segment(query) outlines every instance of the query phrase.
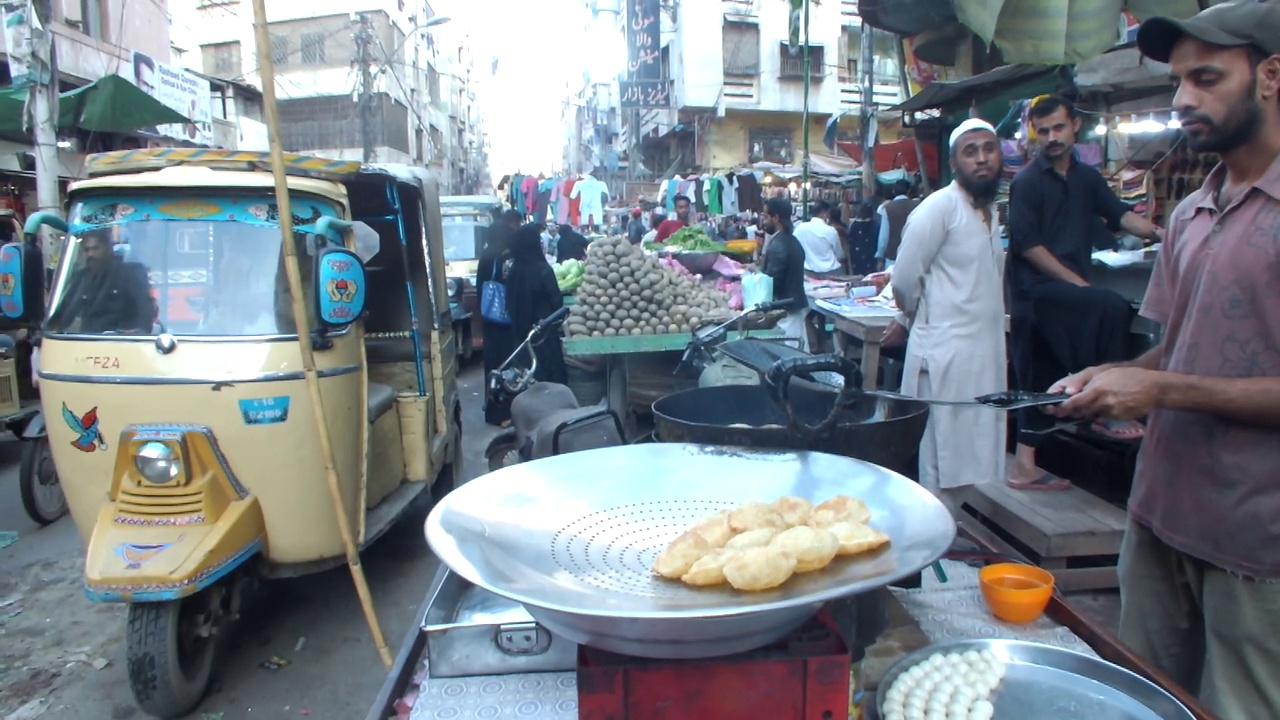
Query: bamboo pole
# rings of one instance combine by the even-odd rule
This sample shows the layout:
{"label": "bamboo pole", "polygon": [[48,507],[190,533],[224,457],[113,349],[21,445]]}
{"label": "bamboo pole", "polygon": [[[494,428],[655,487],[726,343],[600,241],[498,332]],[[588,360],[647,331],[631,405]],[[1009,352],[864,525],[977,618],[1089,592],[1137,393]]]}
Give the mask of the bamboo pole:
{"label": "bamboo pole", "polygon": [[381,630],[342,498],[331,439],[328,431],[310,337],[296,246],[293,237],[292,217],[281,143],[279,137],[279,116],[275,93],[274,66],[267,25],[265,0],[253,0],[255,38],[259,61],[266,123],[268,128],[270,157],[283,241],[283,250],[305,380],[308,389],[330,496],[345,549],[347,561],[362,608],[378,651],[385,666],[390,670],[393,660]]}

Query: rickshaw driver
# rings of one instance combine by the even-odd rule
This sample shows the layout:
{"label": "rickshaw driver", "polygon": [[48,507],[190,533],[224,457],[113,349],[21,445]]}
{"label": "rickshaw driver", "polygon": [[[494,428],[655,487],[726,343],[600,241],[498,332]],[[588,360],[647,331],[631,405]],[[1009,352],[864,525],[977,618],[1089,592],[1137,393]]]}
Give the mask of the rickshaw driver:
{"label": "rickshaw driver", "polygon": [[129,263],[115,253],[104,231],[89,231],[79,241],[84,261],[82,266],[72,271],[66,304],[50,318],[50,325],[58,329],[87,333],[119,332],[129,334],[150,333],[156,312],[145,267],[136,263]]}

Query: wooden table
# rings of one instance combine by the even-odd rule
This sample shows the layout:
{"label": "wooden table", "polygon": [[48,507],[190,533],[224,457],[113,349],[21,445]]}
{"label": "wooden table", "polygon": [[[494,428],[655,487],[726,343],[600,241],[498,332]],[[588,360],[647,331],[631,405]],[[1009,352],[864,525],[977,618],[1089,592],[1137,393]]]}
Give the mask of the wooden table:
{"label": "wooden table", "polygon": [[820,307],[814,298],[808,297],[809,308],[827,318],[832,324],[837,332],[837,349],[843,354],[848,354],[839,338],[843,335],[852,336],[862,342],[860,366],[863,370],[863,390],[877,390],[881,347],[884,336],[894,321],[897,312],[886,310],[884,314],[846,315]]}

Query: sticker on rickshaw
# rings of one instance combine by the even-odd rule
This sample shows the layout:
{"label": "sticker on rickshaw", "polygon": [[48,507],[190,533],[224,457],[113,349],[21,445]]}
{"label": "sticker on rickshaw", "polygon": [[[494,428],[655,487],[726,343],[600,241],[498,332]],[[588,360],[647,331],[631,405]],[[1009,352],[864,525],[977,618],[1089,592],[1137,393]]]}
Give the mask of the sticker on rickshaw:
{"label": "sticker on rickshaw", "polygon": [[283,423],[287,420],[290,404],[290,396],[277,396],[273,397],[243,399],[239,400],[239,407],[244,423],[248,425],[257,425]]}
{"label": "sticker on rickshaw", "polygon": [[182,539],[181,535],[176,541],[167,543],[145,544],[125,542],[119,543],[115,546],[115,552],[126,564],[126,569],[131,570],[139,569],[144,564],[172,546]]}
{"label": "sticker on rickshaw", "polygon": [[82,452],[91,453],[97,450],[107,451],[108,447],[99,426],[99,420],[96,406],[79,416],[63,402],[62,411],[63,417],[66,423],[76,435],[75,439],[71,441],[71,445]]}

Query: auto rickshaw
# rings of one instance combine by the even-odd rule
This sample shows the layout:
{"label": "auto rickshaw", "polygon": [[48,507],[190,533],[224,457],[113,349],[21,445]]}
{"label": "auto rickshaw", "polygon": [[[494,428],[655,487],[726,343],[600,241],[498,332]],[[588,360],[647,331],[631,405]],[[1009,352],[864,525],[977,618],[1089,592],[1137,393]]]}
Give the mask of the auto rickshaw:
{"label": "auto rickshaw", "polygon": [[85,591],[91,601],[128,603],[127,656],[131,688],[142,710],[159,717],[179,717],[197,705],[208,687],[220,636],[259,579],[317,572],[344,563],[344,546],[329,492],[297,335],[309,336],[346,517],[361,548],[376,540],[423,492],[451,489],[461,458],[456,349],[447,297],[437,184],[421,169],[285,155],[296,248],[309,314],[308,327],[295,327],[268,153],[151,148],[94,155],[85,164],[90,177],[70,188],[68,221],[46,213],[31,217],[24,242],[3,247],[0,270],[15,279],[0,305],[7,318],[29,317],[41,311],[37,226],[49,224],[68,233],[44,321],[38,374],[51,448],[74,520],[87,543]]}
{"label": "auto rickshaw", "polygon": [[476,282],[478,262],[495,214],[502,210],[502,201],[495,195],[467,195],[463,196],[447,196],[440,198],[445,245],[447,289],[454,320],[460,357],[463,363],[469,362],[474,352],[483,348],[483,323],[479,309]]}

